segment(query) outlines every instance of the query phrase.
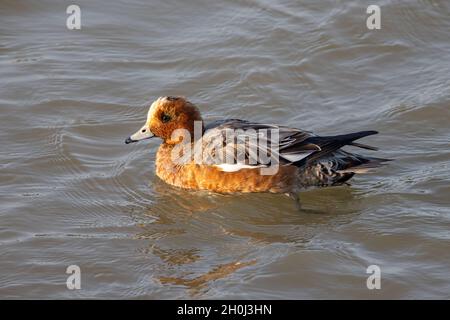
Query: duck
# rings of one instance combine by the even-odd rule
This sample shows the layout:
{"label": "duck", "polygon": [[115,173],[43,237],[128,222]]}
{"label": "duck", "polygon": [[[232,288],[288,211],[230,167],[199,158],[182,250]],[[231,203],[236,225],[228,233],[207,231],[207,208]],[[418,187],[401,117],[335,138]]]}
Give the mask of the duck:
{"label": "duck", "polygon": [[161,96],[150,105],[145,124],[135,133],[126,138],[125,143],[128,144],[156,137],[162,140],[156,154],[155,166],[157,176],[166,183],[179,188],[191,190],[203,190],[211,192],[228,194],[233,193],[252,193],[257,192],[282,193],[296,197],[299,192],[307,189],[346,185],[354,175],[367,173],[391,160],[387,159],[365,156],[341,149],[346,145],[375,152],[378,148],[354,141],[379,133],[374,130],[327,136],[320,136],[308,131],[281,125],[255,122],[239,119],[222,119],[205,124],[197,106],[181,96]]}

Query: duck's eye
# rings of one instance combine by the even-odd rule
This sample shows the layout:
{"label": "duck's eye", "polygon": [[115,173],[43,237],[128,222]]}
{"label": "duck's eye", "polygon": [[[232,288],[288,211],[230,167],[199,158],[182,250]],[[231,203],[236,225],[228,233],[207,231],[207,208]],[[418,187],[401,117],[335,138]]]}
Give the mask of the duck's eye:
{"label": "duck's eye", "polygon": [[171,119],[171,117],[169,115],[165,114],[163,114],[161,118],[162,122],[165,123],[169,122]]}

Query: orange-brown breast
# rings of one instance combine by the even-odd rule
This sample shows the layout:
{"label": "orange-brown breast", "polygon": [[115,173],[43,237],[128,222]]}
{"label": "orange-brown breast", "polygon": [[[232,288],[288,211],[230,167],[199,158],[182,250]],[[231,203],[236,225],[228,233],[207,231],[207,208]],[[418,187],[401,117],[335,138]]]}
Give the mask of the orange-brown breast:
{"label": "orange-brown breast", "polygon": [[244,169],[234,172],[224,172],[212,166],[192,163],[181,165],[174,164],[171,160],[171,154],[172,146],[166,144],[162,144],[157,152],[156,163],[156,172],[157,176],[167,183],[182,188],[200,190],[208,190],[221,193],[246,192],[266,192],[283,193],[292,191],[296,184],[297,174],[297,168],[293,166],[280,166],[278,172],[273,175],[261,175],[260,169]]}

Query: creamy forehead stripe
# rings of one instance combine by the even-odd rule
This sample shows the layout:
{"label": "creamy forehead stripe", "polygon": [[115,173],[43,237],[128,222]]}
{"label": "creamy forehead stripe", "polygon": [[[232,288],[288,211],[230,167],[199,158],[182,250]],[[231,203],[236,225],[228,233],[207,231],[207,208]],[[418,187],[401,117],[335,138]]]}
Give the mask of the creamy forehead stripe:
{"label": "creamy forehead stripe", "polygon": [[163,97],[158,98],[156,101],[155,100],[152,104],[148,112],[147,121],[149,121],[153,116],[157,109],[158,104]]}

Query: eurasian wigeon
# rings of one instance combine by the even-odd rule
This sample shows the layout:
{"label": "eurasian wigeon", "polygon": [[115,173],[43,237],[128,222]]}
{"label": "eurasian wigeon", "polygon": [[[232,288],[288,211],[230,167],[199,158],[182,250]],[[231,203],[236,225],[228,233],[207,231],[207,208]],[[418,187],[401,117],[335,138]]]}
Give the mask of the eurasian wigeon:
{"label": "eurasian wigeon", "polygon": [[[159,97],[150,107],[145,125],[134,134],[126,139],[126,144],[154,137],[160,137],[163,141],[156,154],[156,175],[170,185],[187,189],[206,190],[221,193],[248,192],[265,192],[295,194],[299,191],[311,187],[321,187],[342,185],[356,173],[362,173],[379,166],[388,159],[367,157],[345,151],[340,148],[348,145],[370,150],[378,150],[374,147],[354,142],[355,140],[378,133],[374,131],[366,131],[334,136],[318,136],[303,130],[278,125],[257,123],[236,119],[223,120],[204,125],[198,108],[184,97]],[[238,137],[235,132],[244,133],[244,140]],[[260,159],[262,154],[266,155],[265,161]],[[184,149],[187,145],[190,149]]]}

